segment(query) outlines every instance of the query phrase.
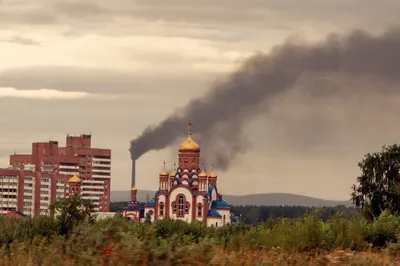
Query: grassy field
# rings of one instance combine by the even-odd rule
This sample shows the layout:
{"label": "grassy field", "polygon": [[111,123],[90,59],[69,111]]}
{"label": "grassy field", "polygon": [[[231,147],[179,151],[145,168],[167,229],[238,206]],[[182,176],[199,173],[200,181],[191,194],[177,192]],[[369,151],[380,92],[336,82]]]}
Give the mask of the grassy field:
{"label": "grassy field", "polygon": [[337,250],[339,251],[323,252],[318,254],[314,252],[303,252],[299,253],[295,252],[269,251],[228,252],[221,250],[217,250],[211,257],[207,256],[207,260],[200,255],[193,257],[189,254],[180,257],[174,256],[168,256],[160,260],[147,260],[138,256],[136,258],[132,256],[121,256],[118,252],[112,253],[106,258],[100,256],[97,258],[85,258],[73,259],[63,258],[53,250],[48,249],[38,257],[27,254],[19,255],[19,253],[14,253],[15,257],[8,258],[1,261],[0,265],[99,265],[250,265],[269,265],[273,266],[282,265],[376,265],[400,265],[400,260],[384,251],[378,252],[356,252]]}
{"label": "grassy field", "polygon": [[400,217],[392,216],[385,212],[373,223],[358,217],[348,219],[338,214],[325,222],[321,220],[318,212],[313,212],[300,219],[284,219],[270,220],[256,227],[242,224],[220,228],[206,228],[199,224],[187,224],[183,222],[167,220],[157,222],[153,224],[132,224],[118,217],[93,223],[81,221],[73,221],[67,231],[62,231],[63,226],[59,220],[48,217],[42,217],[26,220],[9,219],[4,217],[0,217],[0,265],[400,265],[397,253],[400,249],[397,240],[400,235]]}

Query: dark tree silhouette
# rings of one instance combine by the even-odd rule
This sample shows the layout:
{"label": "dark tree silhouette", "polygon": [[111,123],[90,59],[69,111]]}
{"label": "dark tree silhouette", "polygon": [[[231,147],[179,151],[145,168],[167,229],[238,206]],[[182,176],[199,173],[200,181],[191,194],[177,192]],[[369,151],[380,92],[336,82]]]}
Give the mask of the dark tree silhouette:
{"label": "dark tree silhouette", "polygon": [[89,200],[81,199],[79,195],[75,194],[74,195],[66,199],[59,198],[49,206],[49,209],[51,216],[55,217],[58,222],[59,226],[60,233],[67,236],[74,226],[82,222],[88,222],[92,223],[95,221],[94,208],[94,204]]}
{"label": "dark tree silhouette", "polygon": [[352,191],[351,198],[356,207],[361,208],[366,218],[373,219],[379,216],[383,210],[387,210],[394,214],[399,214],[400,210],[400,176],[399,172],[400,168],[400,146],[396,144],[389,146],[383,146],[381,151],[370,154],[371,153],[366,154],[361,162],[358,164],[362,172],[362,173],[357,179],[358,184],[352,186]]}

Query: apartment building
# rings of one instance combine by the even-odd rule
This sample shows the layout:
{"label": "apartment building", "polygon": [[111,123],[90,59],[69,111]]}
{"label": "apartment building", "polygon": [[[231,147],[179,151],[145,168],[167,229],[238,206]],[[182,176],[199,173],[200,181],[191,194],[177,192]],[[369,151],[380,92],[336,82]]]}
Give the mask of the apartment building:
{"label": "apartment building", "polygon": [[106,149],[92,148],[91,143],[91,135],[69,136],[66,137],[66,143],[65,147],[60,147],[58,141],[32,143],[32,152],[29,154],[14,154],[10,156],[10,165],[8,168],[0,169],[0,213],[6,213],[13,210],[21,212],[29,216],[34,216],[46,214],[48,210],[48,206],[58,197],[65,198],[69,196],[69,180],[75,175],[81,180],[80,185],[80,193],[82,198],[92,200],[98,212],[108,212],[110,207],[111,163],[111,149]]}

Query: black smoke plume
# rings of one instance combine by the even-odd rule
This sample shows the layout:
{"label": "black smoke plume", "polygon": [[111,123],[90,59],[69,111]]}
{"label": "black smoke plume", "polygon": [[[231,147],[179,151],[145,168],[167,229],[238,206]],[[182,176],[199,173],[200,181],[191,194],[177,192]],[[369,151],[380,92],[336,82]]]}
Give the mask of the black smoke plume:
{"label": "black smoke plume", "polygon": [[268,113],[268,108],[273,100],[292,89],[298,80],[304,75],[322,75],[326,76],[340,74],[357,79],[369,78],[382,80],[386,82],[395,82],[400,80],[400,29],[391,29],[383,34],[375,36],[363,31],[355,31],[347,35],[330,35],[322,42],[315,44],[296,43],[289,41],[282,45],[276,47],[268,54],[257,54],[245,61],[238,70],[230,74],[226,79],[219,82],[205,96],[190,101],[183,110],[168,117],[158,125],[149,127],[137,138],[131,141],[130,153],[134,161],[148,151],[166,148],[175,141],[177,137],[181,138],[189,119],[193,121],[193,137],[201,146],[203,155],[207,155],[207,162],[212,162],[220,169],[226,169],[234,157],[249,148],[248,142],[243,133],[243,129],[246,123],[261,113]]}

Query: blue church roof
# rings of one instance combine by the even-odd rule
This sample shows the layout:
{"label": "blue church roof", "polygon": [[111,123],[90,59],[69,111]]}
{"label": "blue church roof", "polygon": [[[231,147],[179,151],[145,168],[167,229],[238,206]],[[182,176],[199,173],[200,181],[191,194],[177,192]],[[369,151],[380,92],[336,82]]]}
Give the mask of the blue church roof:
{"label": "blue church roof", "polygon": [[211,204],[211,209],[228,209],[230,208],[228,203],[220,198],[217,200],[213,200]]}
{"label": "blue church roof", "polygon": [[147,202],[146,202],[144,206],[147,207],[155,207],[155,202],[151,201]]}
{"label": "blue church roof", "polygon": [[207,216],[210,217],[221,217],[221,215],[217,212],[219,211],[213,210],[209,210]]}
{"label": "blue church roof", "polygon": [[127,206],[122,209],[124,210],[131,210],[129,211],[137,210],[141,210],[141,207],[139,206]]}

